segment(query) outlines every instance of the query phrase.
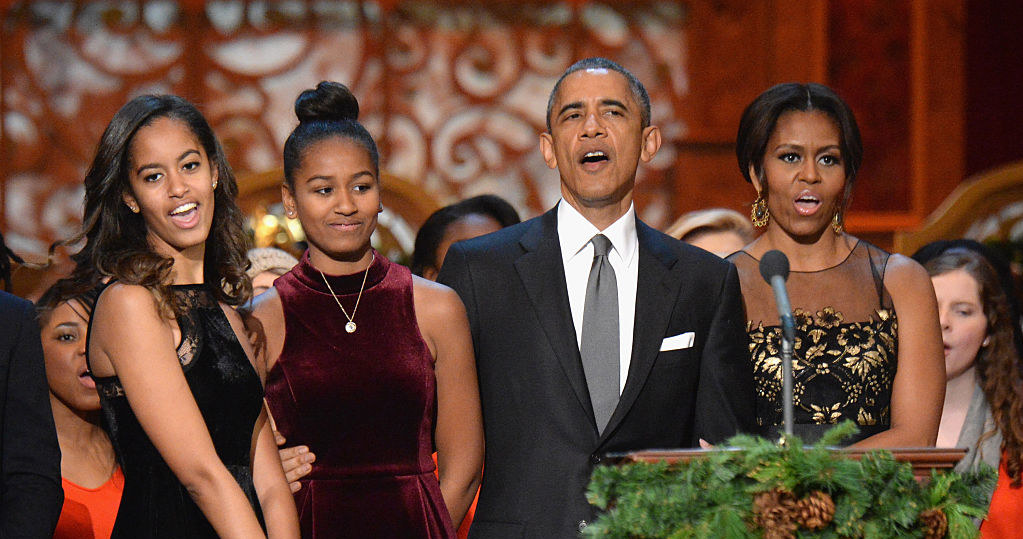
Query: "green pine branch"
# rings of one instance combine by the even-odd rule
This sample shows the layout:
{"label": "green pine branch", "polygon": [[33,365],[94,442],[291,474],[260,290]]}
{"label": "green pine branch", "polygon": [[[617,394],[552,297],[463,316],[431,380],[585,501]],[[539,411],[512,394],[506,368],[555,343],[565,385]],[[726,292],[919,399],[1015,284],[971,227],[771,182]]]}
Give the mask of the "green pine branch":
{"label": "green pine branch", "polygon": [[799,499],[816,490],[830,494],[836,506],[832,525],[821,531],[797,530],[798,538],[865,538],[924,537],[919,513],[934,508],[943,510],[948,520],[949,537],[977,537],[976,520],[984,517],[997,476],[990,467],[973,473],[935,472],[923,485],[914,478],[911,464],[896,461],[889,451],[870,452],[857,462],[829,449],[858,430],[850,420],[830,429],[817,443],[807,447],[797,438],[786,440],[784,446],[759,437],[740,435],[728,440],[723,446],[740,449],[711,451],[706,457],[672,465],[664,463],[637,463],[596,468],[588,490],[588,501],[604,511],[600,518],[585,530],[585,536],[630,539],[656,539],[711,538],[742,539],[762,537],[762,531],[754,525],[753,496],[776,488],[788,490]]}

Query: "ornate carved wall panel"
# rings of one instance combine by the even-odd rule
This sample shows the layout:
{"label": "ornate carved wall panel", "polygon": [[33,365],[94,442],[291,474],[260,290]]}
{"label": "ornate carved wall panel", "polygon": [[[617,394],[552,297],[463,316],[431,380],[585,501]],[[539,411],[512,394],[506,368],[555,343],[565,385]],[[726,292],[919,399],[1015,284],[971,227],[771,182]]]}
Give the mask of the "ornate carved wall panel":
{"label": "ornate carved wall panel", "polygon": [[[507,197],[524,215],[536,215],[559,198],[556,173],[546,168],[537,149],[537,135],[544,127],[547,95],[560,72],[576,59],[593,55],[609,56],[632,69],[647,86],[653,99],[653,121],[662,127],[666,142],[654,162],[640,171],[637,201],[642,216],[654,226],[664,226],[684,211],[714,205],[740,209],[754,197],[733,164],[735,128],[744,105],[769,85],[788,80],[831,80],[856,108],[868,145],[867,160],[855,200],[850,228],[886,231],[921,218],[936,202],[918,200],[920,173],[912,138],[922,136],[914,118],[919,80],[905,75],[921,64],[917,34],[929,28],[912,2],[795,0],[583,1],[542,2],[396,1],[111,0],[91,1],[8,2],[4,4],[0,48],[0,148],[4,165],[0,173],[1,227],[15,250],[39,254],[50,241],[69,235],[78,226],[82,193],[80,183],[105,123],[128,98],[144,92],[177,92],[200,105],[221,137],[237,172],[243,177],[278,168],[284,139],[295,123],[291,105],[299,92],[323,79],[342,80],[361,98],[362,119],[379,142],[386,171],[417,184],[441,203],[488,191]],[[872,228],[870,215],[896,216]],[[959,0],[931,0],[954,8]],[[936,80],[924,70],[923,83]]]}

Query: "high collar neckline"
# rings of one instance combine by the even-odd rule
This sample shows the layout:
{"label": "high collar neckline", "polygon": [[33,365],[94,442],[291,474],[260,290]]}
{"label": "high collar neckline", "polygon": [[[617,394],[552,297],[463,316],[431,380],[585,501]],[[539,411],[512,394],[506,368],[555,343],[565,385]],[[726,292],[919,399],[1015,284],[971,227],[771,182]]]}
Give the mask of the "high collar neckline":
{"label": "high collar neckline", "polygon": [[[384,279],[391,264],[386,257],[375,251],[373,260],[368,269],[347,275],[330,275],[315,268],[310,262],[308,251],[301,258],[299,263],[292,271],[301,282],[313,290],[326,294],[330,294],[332,290],[335,295],[358,294],[365,278],[365,289],[370,289]],[[329,284],[329,288],[324,284],[325,279]]]}

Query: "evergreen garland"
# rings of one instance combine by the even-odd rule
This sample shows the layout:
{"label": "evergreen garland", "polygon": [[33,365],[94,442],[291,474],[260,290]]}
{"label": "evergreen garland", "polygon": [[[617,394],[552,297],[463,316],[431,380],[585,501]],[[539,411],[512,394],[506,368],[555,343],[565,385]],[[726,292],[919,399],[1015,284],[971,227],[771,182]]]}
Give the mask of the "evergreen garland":
{"label": "evergreen garland", "polygon": [[[605,511],[585,532],[585,536],[630,539],[655,539],[720,538],[724,539],[769,538],[972,538],[978,535],[975,519],[983,519],[998,475],[989,466],[975,473],[933,472],[929,481],[920,483],[914,477],[911,463],[896,461],[890,452],[881,450],[869,453],[857,462],[829,449],[857,430],[850,420],[829,430],[818,442],[806,448],[797,437],[783,446],[755,436],[737,435],[724,444],[728,448],[709,452],[706,457],[678,463],[634,463],[596,468],[588,491],[589,502]],[[804,519],[798,525],[791,518]]]}

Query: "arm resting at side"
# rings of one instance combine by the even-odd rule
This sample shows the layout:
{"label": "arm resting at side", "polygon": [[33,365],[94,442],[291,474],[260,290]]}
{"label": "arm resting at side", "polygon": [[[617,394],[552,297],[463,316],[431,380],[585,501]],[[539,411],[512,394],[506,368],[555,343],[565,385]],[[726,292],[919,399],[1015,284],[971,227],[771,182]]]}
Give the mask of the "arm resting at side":
{"label": "arm resting at side", "polygon": [[930,447],[935,445],[944,400],[945,376],[943,345],[935,295],[931,281],[923,267],[905,256],[894,254],[890,257],[884,280],[885,286],[890,292],[898,320],[898,366],[892,389],[891,408],[891,428],[859,442],[854,447]]}
{"label": "arm resting at side", "polygon": [[297,512],[291,490],[286,480],[266,411],[265,406],[256,425],[253,460],[253,481],[267,527],[267,535],[269,539],[294,538],[299,536],[299,528]]}
{"label": "arm resting at side", "polygon": [[483,457],[483,432],[474,353],[464,306],[456,293],[445,286],[430,282],[416,277],[414,283],[414,298],[419,326],[435,358],[435,370],[437,382],[437,421],[435,435],[438,457],[438,469],[441,491],[455,528],[462,521],[476,493],[480,482]]}

